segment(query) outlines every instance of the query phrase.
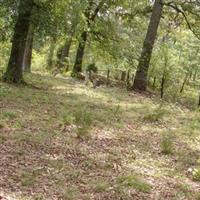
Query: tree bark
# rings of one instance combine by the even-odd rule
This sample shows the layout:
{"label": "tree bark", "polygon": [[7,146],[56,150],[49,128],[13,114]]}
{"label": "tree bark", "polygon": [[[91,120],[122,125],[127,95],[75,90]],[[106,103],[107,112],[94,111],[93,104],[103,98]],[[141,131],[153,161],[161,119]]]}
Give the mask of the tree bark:
{"label": "tree bark", "polygon": [[153,81],[152,87],[154,91],[156,87],[156,80],[157,80],[156,76],[154,76]]}
{"label": "tree bark", "polygon": [[75,63],[73,69],[73,73],[76,73],[74,74],[81,72],[82,70],[82,65],[84,54],[86,43],[88,35],[88,33],[89,32],[85,31],[81,34],[81,42],[80,40],[76,56]]}
{"label": "tree bark", "polygon": [[180,91],[180,93],[183,93],[185,86],[189,78],[189,76],[190,72],[186,73],[186,74],[182,84]]}
{"label": "tree bark", "polygon": [[14,29],[14,33],[12,41],[12,45],[10,57],[6,72],[4,75],[4,81],[11,83],[19,83],[23,82],[23,71],[22,66],[23,68],[23,62],[24,54],[26,47],[26,42],[30,23],[31,19],[31,15],[34,3],[33,4],[33,0],[21,0],[19,4],[18,11],[19,12],[16,24]]}
{"label": "tree bark", "polygon": [[31,68],[32,54],[33,41],[34,35],[34,25],[32,24],[30,24],[28,34],[26,43],[26,47],[23,60],[23,71],[27,72],[31,72]]}
{"label": "tree bark", "polygon": [[[77,51],[75,62],[73,69],[73,75],[74,75],[82,71],[82,65],[84,54],[86,44],[89,32],[85,30],[81,35],[80,41],[79,44]],[[87,23],[87,28],[90,28],[95,21],[95,20],[97,16],[104,4],[106,0],[101,0],[95,9],[93,13],[91,11],[94,4],[95,6],[95,1],[91,0],[89,2],[89,4],[84,14],[85,14],[86,19]]]}
{"label": "tree bark", "polygon": [[128,68],[126,79],[126,85],[127,89],[130,89],[130,74],[131,70],[129,69]]}
{"label": "tree bark", "polygon": [[110,83],[110,70],[108,69],[107,71],[106,84],[108,87]]}
{"label": "tree bark", "polygon": [[161,81],[160,95],[161,99],[163,99],[164,93],[164,88],[166,80],[166,71],[164,70]]}
{"label": "tree bark", "polygon": [[68,37],[67,37],[64,45],[61,51],[61,55],[59,61],[59,67],[60,69],[64,68],[66,59],[69,57],[69,53],[72,42],[72,41],[75,31],[72,31]]}
{"label": "tree bark", "polygon": [[146,91],[147,87],[147,79],[149,66],[153,48],[157,34],[157,32],[160,21],[162,15],[163,5],[162,0],[155,0],[151,17],[148,28],[145,40],[144,41],[142,52],[139,60],[139,64],[137,68],[136,74],[133,86],[133,89],[142,91]]}
{"label": "tree bark", "polygon": [[126,73],[127,72],[123,71],[121,73],[121,81],[125,82],[126,77]]}
{"label": "tree bark", "polygon": [[200,93],[199,91],[199,96],[198,107],[200,107]]}
{"label": "tree bark", "polygon": [[56,46],[56,39],[53,37],[52,37],[50,42],[50,46],[49,53],[47,59],[47,68],[48,70],[52,69],[53,65],[53,59]]}

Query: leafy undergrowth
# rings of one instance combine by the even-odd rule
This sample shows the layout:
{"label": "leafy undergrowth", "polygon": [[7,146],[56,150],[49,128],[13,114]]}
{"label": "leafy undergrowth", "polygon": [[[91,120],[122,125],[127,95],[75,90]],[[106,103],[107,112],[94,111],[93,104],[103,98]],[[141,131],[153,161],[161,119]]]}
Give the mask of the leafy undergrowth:
{"label": "leafy undergrowth", "polygon": [[156,98],[134,93],[127,92],[123,89],[100,87],[93,90],[82,83],[69,78],[67,79],[36,75],[29,75],[25,78],[30,85],[18,87],[0,83],[0,195],[12,199],[28,199],[32,200],[53,199],[73,200],[103,199],[107,200],[148,199],[200,199],[200,182],[197,172],[200,166],[200,138],[199,134],[200,126],[200,113],[196,111],[189,111],[182,107],[159,102]]}

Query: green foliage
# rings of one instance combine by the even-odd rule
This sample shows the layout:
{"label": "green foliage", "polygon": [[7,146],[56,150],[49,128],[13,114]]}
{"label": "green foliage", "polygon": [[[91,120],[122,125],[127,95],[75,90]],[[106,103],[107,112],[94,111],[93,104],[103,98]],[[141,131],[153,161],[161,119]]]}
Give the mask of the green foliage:
{"label": "green foliage", "polygon": [[88,65],[86,69],[88,71],[96,73],[98,70],[98,69],[94,63],[89,65]]}
{"label": "green foliage", "polygon": [[195,197],[196,200],[200,200],[200,192],[197,192],[195,196],[196,198]]}
{"label": "green foliage", "polygon": [[200,167],[194,169],[192,175],[193,173],[193,179],[196,181],[200,181]]}

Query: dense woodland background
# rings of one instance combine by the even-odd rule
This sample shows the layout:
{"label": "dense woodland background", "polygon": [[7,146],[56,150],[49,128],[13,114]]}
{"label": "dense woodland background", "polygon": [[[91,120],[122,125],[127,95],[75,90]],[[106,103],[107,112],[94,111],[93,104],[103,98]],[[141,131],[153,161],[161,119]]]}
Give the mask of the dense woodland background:
{"label": "dense woodland background", "polygon": [[[1,0],[1,61],[0,65],[3,71],[6,71],[4,79],[8,82],[22,82],[22,71],[40,71],[75,76],[80,72],[89,71],[98,72],[101,74],[125,81],[129,89],[146,90],[147,86],[155,91],[160,89],[161,97],[168,96],[175,99],[179,97],[179,93],[183,93],[186,87],[190,86],[189,92],[189,96],[195,98],[198,92],[198,80],[199,72],[198,68],[199,54],[199,1],[154,1],[122,1],[118,0],[100,1],[21,1]],[[12,50],[10,55],[11,44]]]}
{"label": "dense woodland background", "polygon": [[200,118],[199,114],[200,98],[200,4],[198,0],[55,0],[0,0],[0,157],[0,199],[15,195],[13,199],[152,199],[200,199],[200,167],[199,163],[200,155]]}

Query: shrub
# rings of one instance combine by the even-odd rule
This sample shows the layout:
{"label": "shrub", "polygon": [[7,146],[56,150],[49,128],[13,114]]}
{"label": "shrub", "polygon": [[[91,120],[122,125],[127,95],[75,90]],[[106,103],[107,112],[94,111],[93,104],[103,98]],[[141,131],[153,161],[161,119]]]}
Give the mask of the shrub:
{"label": "shrub", "polygon": [[86,69],[86,71],[91,71],[95,73],[99,70],[98,69],[94,63],[89,65],[88,65]]}

